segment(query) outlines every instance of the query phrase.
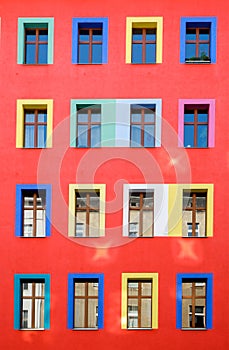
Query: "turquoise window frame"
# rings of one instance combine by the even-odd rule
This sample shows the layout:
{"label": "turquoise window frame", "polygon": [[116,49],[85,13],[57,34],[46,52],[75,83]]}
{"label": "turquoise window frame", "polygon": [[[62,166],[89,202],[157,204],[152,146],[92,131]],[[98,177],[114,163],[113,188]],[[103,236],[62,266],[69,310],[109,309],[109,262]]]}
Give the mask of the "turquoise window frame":
{"label": "turquoise window frame", "polygon": [[76,142],[77,136],[76,132],[77,128],[77,117],[76,119],[77,112],[77,108],[81,105],[89,105],[93,106],[97,105],[101,105],[101,143],[97,147],[115,147],[115,127],[116,111],[116,107],[115,100],[109,99],[86,99],[84,100],[72,99],[70,103],[70,147],[76,147]]}
{"label": "turquoise window frame", "polygon": [[[79,25],[84,26],[92,28],[96,27],[99,25],[103,26],[102,27],[102,62],[100,63],[95,63],[98,64],[104,64],[108,63],[108,18],[73,18],[72,21],[72,63],[75,64],[80,64],[82,63],[78,63],[78,37]],[[85,63],[88,64],[96,64],[94,63]]]}
{"label": "turquoise window frame", "polygon": [[[215,17],[181,17],[180,24],[180,63],[186,63],[185,58],[185,48],[186,28],[187,24],[199,26],[205,24],[209,26],[210,30],[210,58],[211,62],[206,62],[207,64],[216,63],[216,57],[217,35],[217,18]],[[187,63],[189,64],[193,63],[194,64],[198,64],[198,61],[195,61]]]}
{"label": "turquoise window frame", "polygon": [[[71,329],[82,330],[82,328],[75,328],[74,327],[74,281],[77,279],[88,280],[88,281],[97,279],[98,281],[98,328],[95,329],[103,329],[104,327],[104,274],[99,273],[91,274],[85,274],[71,273],[69,274],[68,275],[68,312],[67,323],[68,329]],[[83,328],[83,329],[88,330],[87,329],[87,328]]]}
{"label": "turquoise window frame", "polygon": [[[46,185],[42,184],[43,185],[33,184],[27,184],[19,185],[20,184],[16,185],[16,208],[15,229],[15,236],[19,237],[23,237],[22,232],[22,223],[23,213],[22,202],[23,196],[22,194],[23,190],[45,190],[46,192],[46,233],[44,237],[50,236],[51,234],[51,189],[52,191],[51,185],[47,184]],[[44,238],[42,237],[36,236],[38,237],[33,237],[36,238]]]}
{"label": "turquoise window frame", "polygon": [[211,273],[184,273],[180,274],[177,274],[176,287],[177,292],[176,311],[176,328],[178,329],[187,330],[185,329],[192,330],[198,330],[195,328],[182,328],[182,283],[186,280],[191,280],[194,282],[206,282],[206,328],[203,328],[203,330],[208,329],[212,329],[213,319],[212,320],[213,308],[213,274]]}
{"label": "turquoise window frame", "polygon": [[14,329],[21,329],[20,321],[21,299],[21,282],[24,280],[29,281],[36,281],[34,282],[44,281],[45,285],[45,292],[44,319],[44,329],[50,329],[50,275],[48,274],[15,274],[14,279]]}
{"label": "turquoise window frame", "polygon": [[[46,26],[48,30],[48,55],[47,64],[53,64],[54,39],[54,18],[43,17],[41,18],[36,17],[36,18],[32,17],[34,18],[18,18],[18,40],[17,63],[19,64],[23,64],[27,65],[25,62],[24,52],[25,40],[25,28],[28,27],[32,27],[37,28]],[[43,65],[47,65],[45,64],[40,64]]]}

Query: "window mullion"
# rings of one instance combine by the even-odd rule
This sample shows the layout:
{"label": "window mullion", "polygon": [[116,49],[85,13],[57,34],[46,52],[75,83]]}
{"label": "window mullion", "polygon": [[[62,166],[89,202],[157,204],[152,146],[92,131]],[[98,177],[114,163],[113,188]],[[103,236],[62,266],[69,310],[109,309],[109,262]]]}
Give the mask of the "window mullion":
{"label": "window mullion", "polygon": [[37,27],[36,32],[36,64],[38,64],[38,57],[39,43],[39,30]]}
{"label": "window mullion", "polygon": [[92,63],[92,47],[93,33],[93,29],[89,29],[89,63]]}
{"label": "window mullion", "polygon": [[192,282],[192,328],[195,328],[195,311],[196,297],[196,293],[195,282]]}
{"label": "window mullion", "polygon": [[88,282],[85,282],[85,315],[84,313],[85,319],[85,328],[88,328],[88,296],[89,298],[88,294],[88,290],[89,290],[88,286]]}
{"label": "window mullion", "polygon": [[32,284],[32,328],[35,328],[35,296],[36,288],[36,284],[34,281]]}
{"label": "window mullion", "polygon": [[141,145],[144,146],[144,109],[141,109]]}
{"label": "window mullion", "polygon": [[146,29],[142,29],[142,62],[145,63],[146,59]]}
{"label": "window mullion", "polygon": [[34,193],[33,198],[33,235],[35,238],[36,234],[36,224],[37,208],[37,193]]}
{"label": "window mullion", "polygon": [[139,215],[139,236],[143,236],[143,193],[140,193],[140,200]]}
{"label": "window mullion", "polygon": [[86,195],[86,237],[90,236],[89,235],[89,231],[90,217],[90,195],[88,192]]}
{"label": "window mullion", "polygon": [[141,282],[138,282],[138,328],[141,328]]}
{"label": "window mullion", "polygon": [[196,193],[193,193],[192,196],[192,236],[195,236],[196,226]]}
{"label": "window mullion", "polygon": [[91,124],[91,118],[92,110],[90,107],[88,110],[88,142],[87,140],[88,147],[91,147],[91,126],[92,122]]}

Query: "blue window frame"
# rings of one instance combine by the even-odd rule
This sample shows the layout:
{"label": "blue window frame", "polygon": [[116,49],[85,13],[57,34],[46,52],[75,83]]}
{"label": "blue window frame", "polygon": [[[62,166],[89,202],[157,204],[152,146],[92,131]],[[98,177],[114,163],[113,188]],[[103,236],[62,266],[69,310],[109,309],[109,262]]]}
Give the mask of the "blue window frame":
{"label": "blue window frame", "polygon": [[[104,326],[104,274],[78,274],[73,273],[68,275],[68,329],[102,329]],[[85,324],[86,317],[88,319]],[[78,314],[76,313],[80,310]],[[91,290],[94,288],[94,291]]]}
{"label": "blue window frame", "polygon": [[104,64],[108,62],[108,18],[73,18],[72,23],[72,64]]}
{"label": "blue window frame", "polygon": [[27,184],[21,185],[16,185],[16,214],[15,235],[19,237],[43,237],[50,236],[51,232],[51,185],[47,185]]}
{"label": "blue window frame", "polygon": [[181,17],[180,43],[180,62],[183,63],[187,62],[192,63],[216,63],[216,39],[217,21],[216,17]]}
{"label": "blue window frame", "polygon": [[[50,327],[50,275],[46,274],[15,274],[14,279],[14,329],[49,329]],[[32,303],[33,302],[29,303],[28,296],[26,298],[28,302],[26,306],[23,302],[23,290],[25,290],[27,284],[27,289],[29,284],[39,284],[37,285],[43,284],[42,301],[42,325],[37,324],[33,328],[29,325],[26,327],[25,323],[31,323],[27,322],[30,317],[29,315],[33,312],[37,312],[37,307],[32,311],[33,305],[32,307]],[[27,311],[27,316],[23,313]],[[25,317],[23,320],[23,316]]]}
{"label": "blue window frame", "polygon": [[212,311],[213,297],[212,293],[213,289],[213,275],[210,273],[197,274],[195,273],[186,274],[177,274],[177,292],[176,315],[177,315],[176,322],[176,328],[181,329],[212,329]]}

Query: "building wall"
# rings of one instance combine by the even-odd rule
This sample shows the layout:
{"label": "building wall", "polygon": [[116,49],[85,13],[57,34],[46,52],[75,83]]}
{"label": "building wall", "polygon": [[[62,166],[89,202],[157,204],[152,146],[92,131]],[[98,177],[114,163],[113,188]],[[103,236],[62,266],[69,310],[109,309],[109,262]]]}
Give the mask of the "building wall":
{"label": "building wall", "polygon": [[[76,1],[11,1],[2,0],[0,4],[1,29],[0,66],[0,119],[0,155],[1,163],[0,208],[1,261],[0,268],[0,343],[2,349],[88,349],[92,347],[96,349],[152,349],[191,349],[195,348],[224,350],[228,348],[228,323],[225,318],[229,311],[228,296],[228,232],[227,210],[228,194],[226,190],[228,153],[228,76],[227,67],[229,60],[227,2],[203,1],[134,1]],[[158,237],[129,240],[122,237],[123,201],[123,185],[128,183],[135,184],[174,184],[179,183],[214,184],[214,220],[213,237],[189,240],[179,237]],[[162,146],[151,149],[110,148],[88,149],[70,148],[70,101],[73,99],[162,99]],[[148,330],[121,330],[121,273],[159,273],[159,286],[158,329]],[[104,273],[105,288],[104,303],[104,328],[96,331],[74,331],[67,328],[67,279],[69,273]],[[213,328],[206,331],[182,331],[176,328],[176,273],[213,273]],[[14,274],[51,274],[51,291],[50,329],[43,331],[20,331],[14,329]],[[94,184],[106,184],[106,224],[105,237],[94,239],[76,239],[68,237],[68,210],[69,184]],[[16,184],[36,184],[52,184],[52,228],[50,238],[21,238],[15,236]],[[16,148],[16,103],[17,99],[53,99],[53,147],[45,150]],[[215,99],[215,147],[204,149],[184,149],[178,146],[178,99]],[[17,64],[17,17],[54,17],[54,45],[53,64],[45,66],[28,66]],[[163,31],[162,62],[154,65],[133,65],[125,63],[126,27],[126,17],[144,17],[148,16],[163,17]],[[180,63],[180,17],[217,16],[217,40],[216,63],[207,65],[186,65]],[[108,17],[108,63],[100,65],[77,65],[71,63],[72,41],[72,21],[74,17]]]}

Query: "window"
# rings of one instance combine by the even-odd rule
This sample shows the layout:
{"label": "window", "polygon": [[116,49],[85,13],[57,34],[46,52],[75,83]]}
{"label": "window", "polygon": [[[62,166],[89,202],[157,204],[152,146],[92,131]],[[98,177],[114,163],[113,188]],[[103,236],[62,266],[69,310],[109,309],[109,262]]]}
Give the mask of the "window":
{"label": "window", "polygon": [[207,206],[206,208],[207,198],[207,192],[192,192],[183,190],[183,236],[194,237],[202,237],[206,236],[206,212]]}
{"label": "window", "polygon": [[76,237],[97,237],[104,236],[105,232],[105,185],[100,184],[98,185],[73,185],[69,185],[69,236]]}
{"label": "window", "polygon": [[101,105],[88,106],[80,105],[77,108],[77,123],[76,121],[77,129],[76,133],[77,137],[76,146],[81,148],[84,147],[97,147],[101,145]]}
{"label": "window", "polygon": [[146,147],[154,147],[155,145],[155,105],[142,105],[144,106],[136,105],[131,105],[130,129],[131,147],[137,147],[141,146]]}
{"label": "window", "polygon": [[49,316],[50,308],[50,275],[21,275],[15,274],[15,297],[14,301],[15,307],[15,318],[14,323],[15,329],[50,329],[50,314]]}
{"label": "window", "polygon": [[72,63],[81,64],[100,64],[107,63],[108,59],[108,18],[73,18],[72,43],[73,41],[72,54]]}
{"label": "window", "polygon": [[69,274],[68,281],[68,328],[73,329],[99,329],[103,328],[104,324],[103,306],[104,300],[104,278],[103,274]]}
{"label": "window", "polygon": [[216,63],[216,32],[217,22],[216,17],[181,17],[180,56],[180,63]]}
{"label": "window", "polygon": [[19,148],[47,148],[52,147],[52,130],[53,108],[53,100],[17,100],[17,124],[16,147]]}
{"label": "window", "polygon": [[23,237],[41,237],[50,236],[51,232],[51,185],[16,185],[16,225],[15,232],[16,236]]}
{"label": "window", "polygon": [[179,100],[179,121],[178,125],[179,145],[180,147],[193,148],[207,148],[214,147],[215,133],[215,100],[211,99],[204,99],[196,100],[189,99],[185,100]]}
{"label": "window", "polygon": [[54,18],[18,18],[18,64],[53,64],[53,49],[54,27]]}
{"label": "window", "polygon": [[154,219],[153,215],[154,209],[154,195],[152,191],[137,192],[132,190],[129,195],[129,237],[149,237],[153,235],[153,225]]}
{"label": "window", "polygon": [[158,273],[123,273],[122,276],[122,329],[147,329],[158,328]]}
{"label": "window", "polygon": [[208,109],[209,109],[207,105],[194,106],[190,106],[186,105],[184,112],[184,147],[191,147],[204,148],[208,147]]}
{"label": "window", "polygon": [[212,329],[212,290],[213,278],[212,274],[178,274],[177,279],[177,328],[186,329]]}
{"label": "window", "polygon": [[162,25],[163,21],[162,17],[127,17],[126,32],[126,63],[141,64],[145,64],[162,63]]}
{"label": "window", "polygon": [[161,143],[162,105],[162,99],[120,99],[116,101],[116,146],[121,147],[160,147]]}

